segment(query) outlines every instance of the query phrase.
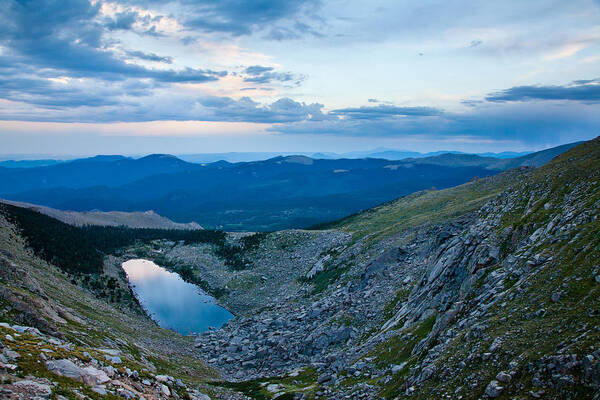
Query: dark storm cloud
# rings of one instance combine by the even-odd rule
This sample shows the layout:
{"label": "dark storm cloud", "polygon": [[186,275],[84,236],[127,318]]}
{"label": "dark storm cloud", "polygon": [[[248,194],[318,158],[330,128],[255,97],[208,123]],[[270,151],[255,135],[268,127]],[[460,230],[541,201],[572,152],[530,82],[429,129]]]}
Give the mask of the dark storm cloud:
{"label": "dark storm cloud", "polygon": [[441,115],[443,112],[439,109],[431,107],[399,107],[388,105],[380,105],[378,106],[366,106],[355,108],[346,108],[333,110],[329,113],[332,115],[341,116],[352,119],[377,119],[394,117],[417,116],[428,117]]}
{"label": "dark storm cloud", "polygon": [[485,99],[491,102],[531,101],[534,100],[566,100],[571,101],[594,102],[600,101],[600,80],[595,79],[593,80],[581,80],[573,82],[571,85],[563,86],[517,86],[495,93],[488,95]]}

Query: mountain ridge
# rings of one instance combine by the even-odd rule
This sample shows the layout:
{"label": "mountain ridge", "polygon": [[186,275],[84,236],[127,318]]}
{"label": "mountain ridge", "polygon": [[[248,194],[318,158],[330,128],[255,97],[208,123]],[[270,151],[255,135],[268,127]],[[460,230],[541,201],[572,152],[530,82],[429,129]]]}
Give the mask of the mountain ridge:
{"label": "mountain ridge", "polygon": [[80,212],[65,210],[60,210],[33,204],[0,199],[0,204],[7,204],[30,209],[49,216],[66,223],[70,225],[79,226],[91,225],[106,226],[124,226],[132,228],[171,229],[203,229],[200,225],[194,222],[184,223],[176,223],[158,214],[151,210],[140,212],[130,212],[112,211],[104,212],[91,210],[93,211]]}
{"label": "mountain ridge", "polygon": [[[131,212],[151,209],[177,222],[198,221],[202,226],[230,230],[274,230],[288,228],[302,228],[317,223],[339,218],[413,192],[433,187],[442,188],[453,186],[477,177],[488,176],[516,166],[527,165],[539,166],[572,144],[513,159],[498,159],[467,155],[447,154],[426,158],[392,161],[381,159],[315,159],[300,155],[281,156],[262,161],[239,163],[218,162],[210,164],[191,164],[169,155],[152,155],[136,160],[125,158],[103,163],[101,157],[92,163],[84,162],[85,168],[78,167],[81,162],[66,163],[51,167],[18,172],[0,171],[0,195],[5,198],[65,210],[86,211],[96,209],[104,211],[117,210]],[[59,173],[76,167],[74,172]],[[116,180],[112,178],[115,173],[122,175]],[[330,200],[337,196],[337,204]]]}

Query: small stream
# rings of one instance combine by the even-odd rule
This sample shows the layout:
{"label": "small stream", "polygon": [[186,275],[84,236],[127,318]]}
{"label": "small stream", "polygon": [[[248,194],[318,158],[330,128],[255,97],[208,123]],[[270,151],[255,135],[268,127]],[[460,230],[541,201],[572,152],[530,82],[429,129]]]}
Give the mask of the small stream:
{"label": "small stream", "polygon": [[209,327],[218,328],[232,318],[233,314],[217,304],[214,298],[195,285],[184,281],[178,274],[171,272],[149,260],[139,259],[125,261],[122,265],[131,286],[136,297],[148,315],[162,327],[175,331],[183,335],[207,331]]}

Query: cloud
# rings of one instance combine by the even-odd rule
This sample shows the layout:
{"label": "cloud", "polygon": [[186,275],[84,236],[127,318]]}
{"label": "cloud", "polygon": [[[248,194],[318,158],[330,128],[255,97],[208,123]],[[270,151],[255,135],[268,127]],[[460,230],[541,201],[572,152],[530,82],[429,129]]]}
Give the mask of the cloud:
{"label": "cloud", "polygon": [[257,65],[247,67],[244,71],[246,74],[254,76],[260,75],[267,72],[273,71],[274,67],[269,67]]}
{"label": "cloud", "polygon": [[[152,92],[152,87],[141,85],[134,79],[127,85],[105,85],[98,87],[96,82],[89,82],[85,84],[52,82],[45,80],[32,80],[25,82],[14,82],[11,87],[10,81],[0,79],[0,95],[12,101],[20,101],[22,105],[9,110],[0,108],[0,120],[101,123],[110,122],[140,122],[165,120],[186,121],[249,122],[266,124],[324,120],[331,117],[322,112],[323,105],[316,103],[308,104],[287,98],[281,98],[269,104],[261,104],[248,97],[243,97],[237,100],[229,97],[180,95],[172,93],[167,88]],[[26,93],[18,89],[23,85],[30,88]],[[39,107],[45,108],[45,112],[40,112]]]}
{"label": "cloud", "polygon": [[596,104],[551,104],[532,102],[523,104],[505,103],[489,103],[484,106],[472,108],[462,113],[445,113],[435,116],[414,116],[403,118],[386,117],[365,119],[334,119],[326,118],[319,121],[300,121],[272,126],[270,130],[283,134],[303,135],[316,134],[349,137],[397,138],[420,137],[434,140],[442,138],[465,137],[493,140],[511,140],[531,144],[555,143],[576,138],[597,136],[600,123],[600,106]]}
{"label": "cloud", "polygon": [[296,39],[300,38],[301,36],[300,34],[291,28],[278,26],[279,27],[273,27],[263,38],[278,41],[282,41]]}
{"label": "cloud", "polygon": [[[379,102],[375,105],[340,108],[325,112],[323,104],[299,102],[285,97],[264,105],[248,97],[239,98],[199,95],[183,92],[174,92],[160,81],[133,79],[110,81],[93,78],[80,79],[44,77],[31,77],[31,67],[26,67],[18,74],[19,67],[3,65],[0,69],[0,97],[21,105],[17,107],[0,109],[0,119],[9,120],[100,123],[107,122],[140,122],[161,120],[238,122],[270,124],[269,130],[288,135],[311,134],[347,137],[378,137],[397,138],[417,136],[434,139],[438,138],[469,137],[490,140],[514,140],[526,143],[554,143],[568,137],[594,136],[600,123],[600,103],[593,101],[589,94],[581,95],[579,87],[598,89],[598,79],[580,80],[566,86],[526,86],[507,89],[486,100],[467,100],[462,103],[470,107],[464,112],[452,112],[429,106],[398,106]],[[242,70],[247,77],[274,73],[273,67],[253,65]],[[186,82],[194,72],[182,71],[180,79]],[[567,91],[575,88],[575,95]]]}
{"label": "cloud", "polygon": [[[416,58],[422,73],[432,72],[431,85],[442,83],[435,93],[447,96],[453,87],[452,100],[463,90],[471,99],[476,97],[477,75],[464,87],[459,79],[443,88],[444,80],[456,73],[456,64],[451,63],[445,74],[437,74],[425,65],[458,52],[463,56],[511,54],[534,54],[539,62],[550,62],[545,54],[576,58],[577,51],[595,46],[600,32],[578,23],[578,7],[556,0],[550,5],[541,0],[504,6],[484,2],[475,4],[458,0],[458,6],[435,0],[419,6],[401,0],[366,12],[363,6],[352,2],[345,7],[316,0],[225,0],[217,2],[206,0],[18,1],[0,0],[0,119],[37,121],[85,122],[148,121],[162,120],[245,122],[272,124],[275,131],[287,134],[303,133],[371,137],[398,137],[416,135],[503,137],[523,135],[540,139],[570,131],[592,131],[599,121],[600,79],[579,80],[566,85],[536,85],[516,86],[487,95],[483,100],[464,100],[461,113],[431,105],[401,106],[373,98],[355,107],[325,106],[312,100],[305,103],[286,97],[295,93],[305,97],[322,95],[352,105],[362,86],[334,89],[342,78],[328,79],[327,74],[339,74],[347,60],[359,60],[337,53],[364,55],[364,42],[377,43],[370,59],[353,64],[346,75],[354,80],[358,69],[373,78],[373,94],[423,98],[415,85],[404,85],[399,93],[400,86],[390,86],[381,60],[395,62],[406,54],[407,72]],[[260,42],[261,38],[272,40],[305,39],[311,53],[325,60],[314,69],[320,81],[302,93],[288,89],[301,84],[307,76],[277,65],[282,60],[299,61],[289,54],[303,47]],[[204,60],[234,68],[235,78],[223,79],[229,73],[193,60]],[[460,69],[484,67],[460,58]],[[527,64],[504,73],[522,76]],[[487,85],[493,85],[493,79],[505,81],[506,76],[486,78]],[[256,98],[238,97],[256,90]],[[472,14],[460,11],[473,4]],[[428,57],[415,57],[418,51],[424,51]],[[332,92],[320,93],[331,83]],[[334,49],[340,43],[351,48]],[[423,87],[423,93],[432,93],[431,88]],[[262,54],[257,49],[268,49],[269,54]],[[197,85],[222,80],[219,84]],[[538,76],[540,71],[526,71]]]}
{"label": "cloud", "polygon": [[584,137],[597,136],[600,122],[600,79],[577,80],[568,86],[526,86],[514,87],[488,96],[485,100],[465,100],[461,102],[470,108],[462,112],[451,112],[432,107],[400,107],[393,105],[384,105],[353,107],[332,110],[322,118],[304,121],[297,121],[273,126],[271,130],[284,134],[320,134],[351,137],[402,137],[419,136],[428,138],[459,137],[485,138],[491,140],[514,140],[526,143],[551,143]]}
{"label": "cloud", "polygon": [[[127,3],[140,5],[174,3],[183,10],[181,21],[186,28],[194,30],[198,29],[210,33],[225,33],[235,36],[248,35],[254,32],[263,30],[268,27],[269,32],[279,29],[289,33],[272,39],[281,40],[294,38],[307,34],[315,35],[319,33],[300,19],[311,19],[316,11],[321,7],[321,0],[259,0],[255,1],[239,0],[223,0],[219,1],[207,0],[153,0],[149,1],[135,0],[128,0]],[[278,28],[275,24],[284,22],[286,23]]]}
{"label": "cloud", "polygon": [[[203,82],[214,81],[225,75],[223,71],[213,71],[205,69],[189,68],[178,70],[150,69],[136,64],[126,63],[106,47],[102,38],[105,27],[97,22],[99,7],[83,0],[67,0],[60,2],[41,0],[34,2],[9,2],[3,11],[3,19],[0,31],[0,45],[5,47],[10,58],[8,62],[14,65],[25,65],[43,69],[48,72],[54,70],[56,76],[64,76],[119,80],[131,78],[148,78],[163,82]],[[127,19],[120,26],[128,26],[131,14],[127,14],[120,19]]]}
{"label": "cloud", "polygon": [[600,79],[584,80],[575,81],[569,85],[563,86],[558,85],[548,86],[518,86],[487,95],[485,99],[491,102],[510,102],[521,101],[544,100],[566,100],[571,101],[594,102],[600,101]]}
{"label": "cloud", "polygon": [[[3,76],[0,80],[0,96],[22,105],[12,109],[0,109],[0,119],[7,120],[101,123],[108,122],[139,122],[165,120],[174,121],[203,121],[236,122],[270,124],[267,130],[286,135],[323,135],[345,137],[382,138],[403,138],[418,137],[432,140],[454,138],[473,138],[493,141],[506,140],[538,145],[597,135],[600,124],[600,103],[591,103],[532,100],[525,102],[472,102],[465,112],[451,112],[432,107],[403,107],[384,105],[342,108],[325,112],[323,104],[298,102],[286,97],[263,105],[249,97],[236,98],[213,96],[196,96],[169,91],[168,87],[154,87],[151,81],[127,80],[125,84],[74,80],[59,82],[42,78],[28,81],[15,81]],[[28,91],[19,90],[26,86]],[[46,111],[40,112],[40,106]]]}
{"label": "cloud", "polygon": [[105,25],[108,30],[128,30],[132,29],[133,25],[138,19],[138,13],[134,11],[122,11],[124,12],[117,13],[114,18],[107,18]]}
{"label": "cloud", "polygon": [[283,83],[288,82],[293,82],[293,84],[297,86],[301,84],[306,78],[304,75],[300,75],[289,72],[275,72],[273,67],[270,67],[258,65],[254,65],[244,69],[243,73],[246,75],[243,80],[248,83],[263,84],[269,84],[275,82]]}
{"label": "cloud", "polygon": [[[325,118],[322,112],[323,105],[315,103],[309,104],[298,102],[288,98],[282,98],[267,105],[262,105],[248,97],[243,97],[238,100],[227,97],[206,96],[202,98],[197,99],[197,104],[203,106],[203,116],[204,120],[216,121],[239,122],[272,123],[285,123],[301,121],[318,120]],[[200,116],[189,115],[188,119],[194,119]]]}
{"label": "cloud", "polygon": [[469,107],[475,107],[480,105],[484,103],[484,101],[482,100],[461,100],[461,104],[462,104]]}
{"label": "cloud", "polygon": [[119,104],[117,97],[124,94],[122,90],[102,88],[96,87],[94,92],[90,92],[81,87],[59,83],[44,79],[26,78],[0,77],[0,97],[7,100],[20,102],[52,109],[88,107],[114,106]]}
{"label": "cloud", "polygon": [[4,58],[0,57],[0,98],[14,102],[19,102],[26,106],[36,106],[38,113],[42,114],[44,108],[56,111],[70,108],[116,106],[122,103],[131,103],[136,98],[150,96],[157,84],[151,80],[130,79],[122,81],[108,81],[84,78],[73,79],[65,76],[57,77],[52,74],[40,73],[36,74],[34,68],[27,66],[18,66],[12,67],[2,66]]}
{"label": "cloud", "polygon": [[144,60],[164,63],[171,64],[173,63],[173,57],[167,56],[160,56],[154,53],[147,53],[140,51],[126,51],[126,54],[132,57]]}
{"label": "cloud", "polygon": [[297,78],[294,74],[290,73],[274,73],[270,72],[268,73],[264,73],[260,75],[249,77],[244,78],[245,83],[246,82],[263,84],[266,83],[270,83],[273,81],[284,82],[288,82],[296,80],[299,84],[303,78],[299,77]]}
{"label": "cloud", "polygon": [[419,116],[424,117],[439,116],[444,112],[439,109],[431,107],[400,107],[388,105],[379,105],[377,106],[364,106],[356,108],[347,108],[332,110],[329,114],[346,118],[355,119],[376,119],[396,117]]}
{"label": "cloud", "polygon": [[152,16],[148,13],[141,13],[140,11],[132,9],[126,9],[120,12],[116,12],[113,16],[106,16],[104,19],[104,27],[110,31],[117,31],[121,30],[126,31],[132,31],[140,35],[147,35],[157,37],[165,36],[157,30],[156,24],[160,22],[164,17],[161,15],[156,15]]}
{"label": "cloud", "polygon": [[298,39],[307,35],[312,37],[321,38],[326,36],[304,23],[298,21],[292,26],[276,26],[270,29],[270,31],[263,37],[266,39],[281,41],[287,40]]}
{"label": "cloud", "polygon": [[[109,30],[126,30],[138,23],[147,26],[160,17],[140,16],[138,12],[121,11],[108,23],[100,12],[100,4],[82,0],[65,0],[60,2],[42,0],[34,2],[6,1],[0,7],[0,98],[12,102],[2,110],[4,117],[14,112],[14,118],[32,120],[37,112],[39,120],[77,120],[77,113],[82,112],[81,119],[94,120],[86,114],[99,109],[114,112],[124,108],[133,113],[143,108],[140,102],[143,97],[145,102],[158,89],[177,83],[200,83],[216,81],[225,76],[227,72],[181,66],[177,69],[148,68],[135,63],[135,59],[171,64],[174,58],[136,50],[122,51],[116,42],[107,41],[104,35]],[[108,114],[101,117],[104,121],[110,118]]]}

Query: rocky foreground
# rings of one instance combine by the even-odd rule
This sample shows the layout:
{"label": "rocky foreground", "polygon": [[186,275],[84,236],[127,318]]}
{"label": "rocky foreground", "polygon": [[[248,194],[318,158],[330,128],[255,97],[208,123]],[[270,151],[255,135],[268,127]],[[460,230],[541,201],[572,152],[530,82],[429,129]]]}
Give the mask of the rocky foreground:
{"label": "rocky foreground", "polygon": [[[106,260],[106,274],[122,280],[117,267],[124,258],[145,256],[179,272],[213,294],[237,316],[222,328],[187,339],[156,327],[125,299],[110,305],[72,282],[33,256],[12,247],[3,262],[32,275],[12,285],[6,273],[1,284],[12,296],[29,295],[25,312],[4,294],[2,319],[13,322],[0,326],[3,347],[4,394],[26,399],[35,392],[48,397],[112,398],[133,396],[147,398],[362,399],[600,398],[600,138],[578,146],[539,169],[522,168],[446,190],[420,192],[313,231],[283,231],[253,237],[255,245],[243,248],[243,264],[233,269],[212,245],[161,240],[138,244]],[[239,246],[245,234],[229,234],[229,243]],[[7,247],[14,235],[1,242]]]}
{"label": "rocky foreground", "polygon": [[4,342],[0,342],[1,353],[0,358],[0,368],[9,372],[19,370],[19,363],[37,364],[51,373],[51,378],[29,376],[24,379],[13,379],[8,373],[4,377],[4,384],[0,390],[4,399],[17,399],[34,397],[41,398],[56,397],[60,399],[68,398],[60,394],[60,388],[56,381],[65,378],[85,384],[81,389],[73,388],[72,392],[79,397],[85,398],[87,392],[103,395],[114,394],[127,399],[143,398],[148,399],[156,399],[170,397],[180,397],[179,393],[193,400],[205,400],[211,398],[196,390],[187,388],[181,380],[167,375],[156,375],[156,366],[150,370],[144,367],[140,371],[128,367],[129,363],[120,359],[121,351],[117,349],[93,349],[91,354],[70,342],[42,334],[37,328],[0,323],[0,329]]}

